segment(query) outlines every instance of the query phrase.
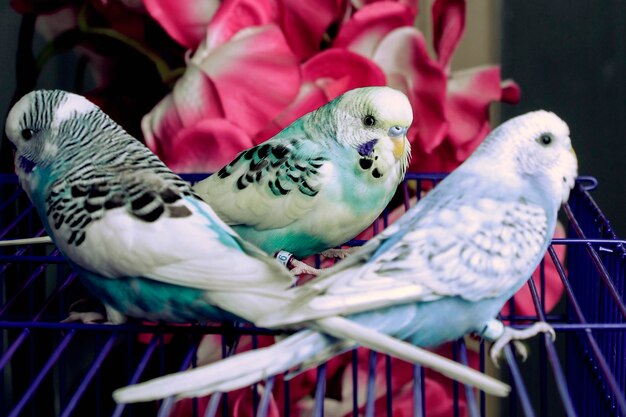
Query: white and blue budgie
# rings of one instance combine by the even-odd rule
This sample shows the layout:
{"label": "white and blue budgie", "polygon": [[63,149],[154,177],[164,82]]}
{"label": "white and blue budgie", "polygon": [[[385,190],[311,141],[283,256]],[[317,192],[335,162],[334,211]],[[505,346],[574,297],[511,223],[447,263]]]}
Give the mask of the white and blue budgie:
{"label": "white and blue budgie", "polygon": [[371,240],[357,252],[309,283],[291,290],[296,297],[285,308],[273,310],[255,320],[255,324],[266,327],[307,328],[265,349],[248,352],[202,367],[118,390],[113,397],[120,402],[133,402],[175,395],[184,397],[232,390],[295,367],[299,370],[318,364],[353,345],[350,340],[360,343],[372,334],[367,346],[377,350],[376,341],[385,348],[381,350],[412,361],[414,356],[404,354],[401,339],[418,346],[435,346],[473,332],[496,342],[490,351],[494,360],[504,345],[512,340],[525,339],[539,332],[554,332],[548,324],[540,322],[524,330],[515,330],[505,326],[495,318],[505,302],[525,283],[544,255],[554,231],[560,205],[567,200],[577,174],[577,160],[571,144],[567,125],[553,113],[537,111],[510,120],[494,130],[469,158],[394,224]]}
{"label": "white and blue budgie", "polygon": [[[147,148],[128,134],[97,107],[81,96],[64,92],[43,90],[29,93],[17,102],[8,115],[5,132],[15,148],[15,167],[22,186],[36,208],[48,233],[79,275],[84,285],[106,305],[109,322],[120,323],[128,316],[174,322],[186,322],[222,319],[238,319],[250,322],[286,307],[296,294],[285,290],[291,283],[291,277],[277,261],[238,236],[193,192],[188,184],[172,172]],[[506,393],[506,385],[463,366],[404,343],[403,349],[411,353],[413,360],[490,392]],[[395,340],[371,331],[356,341],[386,353],[393,353]],[[391,342],[391,351],[380,343],[387,339]],[[312,336],[325,341],[326,337],[311,331]]]}
{"label": "white and blue budgie", "polygon": [[282,289],[291,283],[280,264],[240,238],[191,190],[190,185],[168,169],[149,149],[128,134],[97,107],[83,97],[61,91],[40,91],[29,93],[16,103],[7,117],[6,134],[15,147],[15,166],[21,185],[34,205],[54,243],[78,271],[85,286],[105,304],[109,321],[122,322],[128,316],[177,322],[235,317],[220,309],[211,298],[223,292],[237,291],[244,299],[246,290],[272,298],[280,298]]}
{"label": "white and blue budgie", "polygon": [[[412,109],[408,98],[402,93],[388,87],[366,87],[348,91],[320,108],[301,117],[268,141],[238,154],[236,158],[212,176],[192,187],[238,234],[271,255],[281,252],[280,259],[291,254],[299,259],[320,252],[328,256],[342,256],[343,251],[331,249],[355,237],[375,220],[388,204],[404,176],[410,157],[410,145],[405,134],[412,121]],[[317,271],[294,259],[294,273]]]}

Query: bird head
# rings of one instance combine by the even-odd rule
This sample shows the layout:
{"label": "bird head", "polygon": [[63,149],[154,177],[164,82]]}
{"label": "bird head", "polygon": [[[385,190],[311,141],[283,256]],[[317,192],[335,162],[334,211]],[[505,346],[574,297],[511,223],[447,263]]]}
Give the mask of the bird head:
{"label": "bird head", "polygon": [[366,87],[348,91],[338,98],[336,102],[336,110],[337,136],[338,140],[356,148],[360,153],[365,152],[370,148],[379,147],[390,151],[396,160],[408,160],[410,153],[410,145],[407,138],[407,131],[412,122],[413,114],[409,100],[403,93],[388,87]]}
{"label": "bird head", "polygon": [[39,166],[47,166],[56,161],[64,153],[63,157],[68,157],[67,152],[59,152],[66,145],[63,141],[72,136],[61,134],[67,121],[76,120],[76,116],[98,110],[97,106],[81,96],[58,90],[39,90],[28,93],[24,96],[13,106],[8,115],[5,128],[6,135],[16,149],[15,159],[17,172],[21,175],[28,174]]}
{"label": "bird head", "polygon": [[577,158],[571,143],[569,128],[566,123],[553,113],[541,110],[524,114],[509,120],[493,131],[475,152],[476,157],[487,156],[498,163],[513,167],[517,174],[527,178],[532,177],[535,181],[546,185],[553,195],[559,196],[561,202],[567,201],[570,191],[573,187],[578,170]]}

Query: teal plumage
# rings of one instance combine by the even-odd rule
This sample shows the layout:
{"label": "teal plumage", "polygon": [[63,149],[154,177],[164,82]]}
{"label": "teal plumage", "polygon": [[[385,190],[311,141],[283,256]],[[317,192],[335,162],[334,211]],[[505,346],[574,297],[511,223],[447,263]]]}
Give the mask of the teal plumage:
{"label": "teal plumage", "polygon": [[285,250],[299,257],[315,254],[344,243],[369,226],[388,204],[404,175],[410,155],[410,146],[405,134],[412,121],[411,105],[405,95],[388,87],[368,87],[349,91],[326,105],[300,118],[268,141],[242,152],[214,175],[194,186],[194,190],[214,208],[218,215],[240,235],[270,254]]}

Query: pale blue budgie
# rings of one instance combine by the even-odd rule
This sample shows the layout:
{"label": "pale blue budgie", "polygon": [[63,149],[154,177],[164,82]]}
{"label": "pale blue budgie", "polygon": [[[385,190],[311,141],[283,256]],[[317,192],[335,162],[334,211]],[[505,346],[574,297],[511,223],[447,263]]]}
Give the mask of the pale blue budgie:
{"label": "pale blue budgie", "polygon": [[[404,176],[410,157],[410,145],[405,134],[412,121],[412,109],[409,101],[403,93],[388,87],[367,87],[348,91],[322,107],[301,117],[268,141],[238,154],[236,158],[212,176],[194,186],[194,190],[211,205],[217,214],[241,236],[272,255],[281,252],[279,258],[287,261],[291,254],[299,259],[322,251],[325,256],[344,256],[344,251],[331,249],[353,238],[370,225],[386,207]],[[293,258],[295,268],[291,273],[318,272]]]}
{"label": "pale blue budgie", "polygon": [[[60,91],[36,91],[26,95],[15,104],[7,118],[6,133],[16,149],[15,163],[20,182],[36,208],[48,233],[79,274],[82,281],[106,306],[110,322],[121,322],[128,316],[176,322],[202,321],[213,319],[240,319],[250,322],[286,307],[296,293],[286,291],[292,278],[277,261],[239,237],[217,217],[208,204],[195,195],[189,185],[168,169],[156,156],[117,125],[96,106],[80,96]],[[490,392],[506,393],[506,386],[493,379],[441,357],[364,328],[361,337],[348,337],[366,346],[388,353],[399,351],[393,343],[400,343],[406,357]],[[313,337],[325,342],[332,339],[310,332]],[[389,340],[390,349],[383,345]]]}
{"label": "pale blue budgie", "polygon": [[[255,324],[265,327],[309,327],[270,347],[237,355],[213,364],[117,390],[113,397],[120,402],[133,402],[175,395],[190,396],[235,389],[297,366],[299,370],[319,363],[352,346],[348,341],[360,341],[372,331],[408,341],[418,346],[434,346],[474,331],[488,340],[496,341],[491,352],[493,359],[510,340],[524,339],[542,331],[554,332],[547,323],[538,323],[524,330],[516,330],[506,327],[495,318],[505,302],[525,283],[541,260],[551,240],[561,203],[567,200],[577,174],[577,160],[571,144],[567,125],[553,113],[537,111],[510,120],[494,130],[472,156],[394,224],[366,244],[357,252],[306,285],[289,290],[296,295],[286,308],[273,310],[255,320]],[[402,358],[412,358],[390,348],[403,342],[377,337],[384,350]],[[376,335],[368,346],[375,349]],[[328,334],[344,340],[339,342]]]}

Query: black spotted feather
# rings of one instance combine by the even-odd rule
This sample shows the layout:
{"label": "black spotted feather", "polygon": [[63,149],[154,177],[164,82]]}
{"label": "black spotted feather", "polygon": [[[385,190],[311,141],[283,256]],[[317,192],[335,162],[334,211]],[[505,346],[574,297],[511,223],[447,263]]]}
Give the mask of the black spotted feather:
{"label": "black spotted feather", "polygon": [[[98,158],[87,159],[73,166],[69,174],[56,180],[51,187],[47,199],[47,214],[55,230],[65,226],[69,232],[68,244],[79,246],[85,239],[87,225],[102,218],[109,210],[125,208],[129,214],[145,222],[154,222],[163,216],[174,217],[187,217],[193,213],[180,200],[185,196],[199,197],[191,190],[190,185],[170,170],[153,154],[145,146],[124,134],[119,141],[130,140],[124,148],[113,142],[105,143]],[[83,157],[78,146],[68,148],[65,157],[74,162]]]}
{"label": "black spotted feather", "polygon": [[320,156],[306,159],[297,157],[297,140],[293,143],[285,144],[273,144],[267,143],[259,145],[241,153],[232,161],[217,173],[218,178],[225,179],[233,175],[237,175],[236,185],[237,190],[243,190],[252,185],[259,186],[265,182],[268,189],[274,196],[285,196],[295,190],[304,195],[310,197],[316,196],[319,191],[319,184],[314,180],[327,158]]}

